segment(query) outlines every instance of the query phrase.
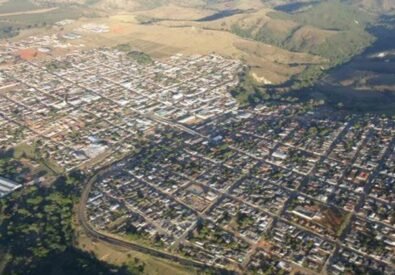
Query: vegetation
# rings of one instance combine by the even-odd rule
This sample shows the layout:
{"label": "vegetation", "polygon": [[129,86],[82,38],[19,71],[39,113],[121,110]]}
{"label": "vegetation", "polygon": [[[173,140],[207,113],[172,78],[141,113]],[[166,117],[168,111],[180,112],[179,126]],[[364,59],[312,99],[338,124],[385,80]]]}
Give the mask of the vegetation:
{"label": "vegetation", "polygon": [[17,160],[7,157],[2,157],[4,158],[0,158],[0,176],[12,179],[20,183],[22,179],[20,175],[30,172],[30,168],[23,166],[21,162]]}
{"label": "vegetation", "polygon": [[[124,275],[137,274],[142,274],[138,266],[134,265],[118,267],[110,265],[95,258],[95,256],[73,248],[68,248],[63,252],[51,255],[38,263],[36,267],[28,269],[28,274],[36,275],[48,274],[53,275],[85,274],[90,275],[103,274],[101,275],[110,274]],[[27,274],[27,273],[22,273],[18,270],[15,274]],[[9,270],[5,271],[9,273]]]}
{"label": "vegetation", "polygon": [[9,0],[0,5],[0,13],[12,13],[17,12],[28,11],[40,8],[39,6],[33,3],[29,0]]}
{"label": "vegetation", "polygon": [[34,187],[29,187],[19,192],[14,193],[1,201],[0,210],[1,219],[0,238],[0,244],[8,249],[8,252],[12,255],[12,259],[6,267],[7,273],[16,274],[23,274],[23,271],[29,271],[35,268],[37,263],[53,254],[61,253],[65,251],[71,242],[72,238],[71,218],[72,212],[74,187],[72,187],[72,179],[60,178],[51,188],[45,189]]}
{"label": "vegetation", "polygon": [[0,176],[10,179],[14,181],[22,184],[29,180],[35,178],[39,178],[43,176],[53,176],[53,169],[48,168],[45,164],[35,157],[35,153],[33,147],[24,145],[20,145],[16,149],[4,151],[0,150]]}
{"label": "vegetation", "polygon": [[313,65],[308,67],[300,74],[294,76],[291,81],[292,82],[292,88],[296,90],[312,86],[322,75],[323,77],[324,71],[318,65],[314,66]]}
{"label": "vegetation", "polygon": [[85,3],[87,5],[94,5],[100,3],[100,0],[85,0],[84,4]]}
{"label": "vegetation", "polygon": [[102,263],[90,255],[75,249],[73,245],[73,235],[72,218],[73,208],[79,194],[79,187],[85,176],[78,172],[73,172],[69,177],[61,176],[49,187],[38,187],[34,186],[26,187],[20,191],[13,193],[0,201],[0,245],[3,249],[2,261],[3,273],[8,274],[122,274],[138,274],[136,265],[131,273],[131,267],[123,267],[119,268]]}
{"label": "vegetation", "polygon": [[353,28],[352,30],[346,31],[342,31],[337,33],[316,48],[312,48],[310,52],[317,55],[323,56],[329,59],[332,66],[340,64],[350,60],[354,56],[360,53],[374,41],[374,38],[368,33],[361,28]]}
{"label": "vegetation", "polygon": [[255,221],[254,220],[253,218],[245,213],[238,211],[235,218],[239,229],[244,229],[248,227],[253,225]]}
{"label": "vegetation", "polygon": [[291,96],[284,96],[274,91],[269,88],[264,88],[260,85],[254,79],[250,74],[249,68],[240,73],[239,76],[240,83],[231,91],[231,95],[243,106],[255,106],[265,101],[278,102],[276,101],[289,102],[295,102],[297,99]]}
{"label": "vegetation", "polygon": [[367,26],[374,22],[374,18],[365,12],[336,0],[337,1],[324,1],[305,11],[291,14],[282,12],[273,12],[268,14],[270,18],[278,24],[286,26],[292,22],[291,26],[282,28],[281,32],[269,24],[254,26],[234,24],[231,29],[236,35],[275,45],[293,51],[306,52],[328,58],[330,67],[344,62],[360,52],[372,43],[373,37],[366,30]]}
{"label": "vegetation", "polygon": [[238,86],[231,91],[232,96],[236,98],[241,105],[257,105],[260,101],[264,99],[263,92],[263,90],[259,88],[257,84],[247,70],[239,74],[239,78],[240,82]]}
{"label": "vegetation", "polygon": [[262,21],[257,16],[256,20],[235,22],[231,27],[232,32],[244,38],[250,39],[274,45],[295,52],[303,52],[323,57],[327,61],[322,64],[314,65],[309,65],[299,74],[294,76],[292,80],[289,84],[295,89],[311,86],[323,73],[323,69],[327,69],[346,62],[350,60],[355,55],[360,53],[374,41],[374,37],[367,32],[367,28],[376,21],[375,17],[353,6],[344,3],[338,0],[332,1],[323,1],[315,5],[311,8],[298,12],[293,13],[279,12],[271,12],[267,14],[270,19]]}
{"label": "vegetation", "polygon": [[114,47],[116,49],[123,52],[128,52],[132,50],[132,46],[130,44],[126,43],[122,44],[120,44]]}
{"label": "vegetation", "polygon": [[270,15],[274,18],[290,19],[295,21],[304,25],[310,25],[321,29],[332,30],[347,30],[366,26],[368,24],[373,22],[374,18],[369,14],[353,6],[342,3],[340,0],[334,0],[332,1],[324,1],[305,11],[291,14],[287,13],[278,13]]}
{"label": "vegetation", "polygon": [[127,53],[127,57],[134,60],[138,63],[143,64],[149,64],[153,62],[152,58],[147,54],[143,52],[133,49],[133,48],[130,44],[124,43],[126,44],[120,44],[116,46],[115,45],[115,49]]}
{"label": "vegetation", "polygon": [[136,61],[137,63],[142,64],[149,64],[153,62],[152,58],[148,55],[142,52],[138,51],[131,51],[127,53],[127,57],[132,59]]}
{"label": "vegetation", "polygon": [[15,36],[19,34],[19,28],[15,28],[12,24],[4,22],[0,22],[0,39],[8,38],[11,37]]}
{"label": "vegetation", "polygon": [[53,60],[46,65],[46,69],[51,72],[62,69],[63,70],[70,68],[71,68],[71,63],[67,62],[66,61],[62,62],[55,60]]}
{"label": "vegetation", "polygon": [[[84,15],[91,17],[95,15],[95,13],[86,9],[85,10],[75,5],[65,5],[59,6],[55,9],[46,11],[45,13],[22,13],[38,9],[47,8],[32,3],[32,1],[26,0],[11,0],[0,5],[0,12],[6,16],[1,16],[0,29],[0,38],[9,38],[18,35],[20,31],[25,29],[45,27],[65,19],[76,19]],[[19,12],[22,14],[12,14],[6,15],[8,13],[17,13]]]}

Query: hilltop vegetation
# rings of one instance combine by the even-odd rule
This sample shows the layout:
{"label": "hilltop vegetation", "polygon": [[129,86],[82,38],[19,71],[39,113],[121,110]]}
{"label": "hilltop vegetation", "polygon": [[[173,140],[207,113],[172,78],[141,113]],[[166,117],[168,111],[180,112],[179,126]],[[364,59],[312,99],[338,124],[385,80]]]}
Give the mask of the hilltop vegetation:
{"label": "hilltop vegetation", "polygon": [[232,31],[240,36],[275,45],[292,51],[305,52],[321,56],[329,60],[328,66],[336,65],[347,60],[367,47],[374,39],[366,30],[367,25],[373,22],[374,17],[364,12],[335,0],[336,1],[323,2],[313,6],[309,9],[297,13],[273,12],[268,12],[265,18],[253,14],[252,17],[244,18],[232,25]]}
{"label": "hilltop vegetation", "polygon": [[11,13],[15,12],[28,11],[40,8],[39,5],[38,5],[31,1],[27,0],[14,0],[12,1],[7,1],[0,5],[1,14],[2,13]]}
{"label": "hilltop vegetation", "polygon": [[364,9],[368,11],[370,11],[382,13],[394,13],[395,11],[395,1],[391,0],[344,0],[344,2]]}
{"label": "hilltop vegetation", "polygon": [[4,2],[0,2],[0,39],[13,37],[18,35],[23,30],[35,28],[43,28],[48,27],[61,20],[68,19],[74,19],[89,15],[92,16],[96,13],[88,9],[81,9],[81,6],[74,4],[65,5],[55,1],[51,2],[28,0],[9,0]]}
{"label": "hilltop vegetation", "polygon": [[[206,1],[194,1],[188,4],[180,0],[155,1],[155,9],[139,13],[149,25],[159,25],[171,28],[185,28],[189,26],[202,30],[212,30],[231,33],[249,41],[248,47],[246,41],[233,43],[236,47],[244,53],[243,58],[253,69],[257,79],[264,84],[283,84],[288,81],[294,88],[298,88],[310,85],[328,69],[348,61],[354,56],[360,53],[374,41],[375,37],[368,31],[369,27],[375,24],[382,9],[368,8],[367,2],[376,4],[380,7],[392,6],[381,1],[363,1],[364,5],[351,0],[307,0],[303,1],[275,0],[267,1],[243,0],[222,1],[218,0]],[[197,11],[203,10],[214,9],[211,14],[207,14],[199,19],[184,19],[165,11],[165,6],[170,4],[193,8]],[[290,56],[294,53],[301,53],[306,54],[306,62],[295,61],[291,63],[283,63],[281,53],[274,54],[278,59],[272,64],[267,58],[267,51],[262,51],[262,49],[269,45],[288,51]],[[251,40],[260,44],[252,45]],[[313,62],[311,57],[315,57]]]}
{"label": "hilltop vegetation", "polygon": [[[110,15],[116,17],[120,12],[129,14],[118,20],[113,29],[123,33],[128,29],[129,39],[125,34],[108,37],[116,43],[128,43],[135,40],[138,50],[128,56],[140,62],[150,62],[150,57],[140,52],[146,52],[153,56],[162,56],[156,51],[150,51],[154,46],[166,55],[180,52],[205,54],[214,52],[227,57],[242,59],[251,69],[251,75],[261,84],[276,86],[281,91],[309,86],[315,82],[326,70],[346,62],[372,44],[375,38],[368,30],[374,24],[382,13],[391,13],[395,8],[395,2],[388,0],[303,0],[297,1],[283,0],[109,0],[17,0],[4,2],[0,7],[0,11],[34,10],[45,7],[57,7],[43,16],[39,14],[8,15],[1,18],[0,23],[0,38],[16,36],[22,29],[51,26],[54,22],[64,19],[70,19],[97,14],[102,19]],[[125,22],[131,23],[126,27]]]}
{"label": "hilltop vegetation", "polygon": [[346,62],[372,44],[375,38],[368,30],[374,25],[381,14],[394,12],[395,2],[390,0],[264,0],[97,0],[17,0],[5,2],[2,7],[9,10],[12,5],[14,10],[23,3],[27,3],[21,10],[52,6],[59,8],[42,16],[35,14],[6,16],[0,22],[0,37],[13,37],[22,29],[49,26],[58,20],[82,17],[97,13],[101,20],[107,19],[110,26],[113,18],[119,17],[111,29],[119,33],[118,37],[113,33],[108,37],[116,43],[124,43],[135,42],[139,51],[130,54],[130,58],[134,58],[140,62],[150,62],[149,57],[139,52],[145,52],[156,57],[180,52],[190,54],[205,54],[214,52],[227,57],[243,59],[251,68],[251,75],[261,84],[276,86],[280,91],[308,86],[315,82],[326,70]]}

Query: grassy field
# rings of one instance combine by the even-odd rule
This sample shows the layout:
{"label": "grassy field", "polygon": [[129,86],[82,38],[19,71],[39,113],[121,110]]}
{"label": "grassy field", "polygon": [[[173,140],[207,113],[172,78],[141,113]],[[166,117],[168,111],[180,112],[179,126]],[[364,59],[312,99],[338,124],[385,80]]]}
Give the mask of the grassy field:
{"label": "grassy field", "polygon": [[[72,5],[49,8],[42,7],[31,3],[29,0],[12,0],[0,5],[0,38],[8,38],[16,36],[23,30],[27,30],[36,28],[48,27],[59,21],[66,19],[76,19],[85,16],[89,17],[96,16],[96,13],[88,8],[81,8],[81,6]],[[46,28],[45,32],[50,32],[50,30]]]}
{"label": "grassy field", "polygon": [[[373,16],[337,0],[324,2],[302,12],[290,13],[275,11],[270,6],[276,1],[271,1],[267,4],[259,0],[206,1],[196,0],[192,1],[174,0],[129,1],[119,0],[110,1],[102,0],[92,2],[89,7],[84,8],[72,6],[64,7],[43,14],[32,14],[7,16],[0,19],[0,34],[4,37],[15,35],[19,30],[45,26],[47,34],[52,31],[48,26],[62,19],[80,19],[74,24],[65,28],[65,31],[73,31],[85,23],[103,23],[110,26],[111,32],[102,34],[84,33],[82,39],[75,42],[84,44],[88,47],[113,46],[124,43],[129,43],[137,49],[157,58],[166,57],[177,53],[190,54],[209,54],[214,53],[243,60],[251,67],[251,71],[256,80],[263,84],[278,85],[298,81],[298,87],[309,85],[322,73],[322,69],[327,69],[348,60],[372,42],[373,38],[365,30],[366,25],[375,20]],[[201,22],[196,20],[216,13],[216,9],[244,9],[244,12],[209,22]],[[92,8],[106,10],[107,17],[93,18],[83,18]],[[124,11],[120,12],[122,6]],[[134,10],[129,12],[124,10]]]}
{"label": "grassy field", "polygon": [[37,172],[42,171],[46,172],[49,175],[59,175],[64,173],[63,169],[57,165],[57,164],[50,160],[40,160],[36,154],[34,146],[33,146],[26,144],[21,144],[14,148],[14,158],[17,159],[26,159],[31,160],[38,164],[38,167],[35,169]]}
{"label": "grassy field", "polygon": [[164,20],[185,20],[189,21],[192,20],[196,20],[213,14],[213,11],[209,10],[202,9],[189,7],[184,7],[173,5],[171,5],[160,7],[145,11],[140,11],[133,13],[137,16],[143,16],[147,18],[152,18]]}
{"label": "grassy field", "polygon": [[[330,68],[345,62],[365,49],[375,38],[366,31],[367,26],[376,20],[375,16],[339,0],[325,1],[301,12],[291,13],[276,11],[271,8],[282,1],[239,0],[225,1],[215,1],[153,0],[148,2],[116,0],[112,1],[100,0],[91,2],[89,7],[83,8],[74,6],[64,7],[64,6],[44,14],[31,14],[0,17],[0,36],[5,37],[14,35],[24,29],[24,33],[32,33],[36,30],[60,34],[74,31],[86,23],[102,23],[110,26],[110,33],[94,33],[84,32],[82,39],[71,41],[92,48],[106,46],[111,47],[125,43],[132,45],[135,49],[146,53],[155,58],[161,58],[180,53],[185,54],[209,54],[213,53],[244,61],[251,68],[251,74],[259,84],[278,86],[283,85],[279,90],[297,89],[311,85]],[[206,22],[196,20],[218,13],[217,9],[242,9],[241,13]],[[62,30],[50,27],[56,21],[73,18],[78,20]],[[93,18],[88,13],[93,9],[99,9],[96,14],[107,15]]]}
{"label": "grassy field", "polygon": [[5,13],[11,13],[18,12],[29,11],[37,9],[41,9],[40,8],[38,5],[34,4],[29,0],[9,0],[1,4],[0,5],[0,14]]}
{"label": "grassy field", "polygon": [[[76,41],[76,43],[82,43],[89,47],[108,46],[112,47],[121,44],[126,43],[130,44],[138,50],[145,52],[151,56],[157,58],[167,57],[178,53],[187,54],[207,54],[216,53],[231,58],[236,58],[244,60],[253,68],[258,77],[263,77],[273,83],[281,83],[291,78],[295,73],[299,73],[306,69],[306,64],[320,64],[324,61],[320,57],[304,53],[297,53],[259,42],[246,39],[240,37],[227,31],[213,30],[192,26],[167,26],[163,24],[139,24],[134,14],[124,13],[120,15],[115,15],[108,18],[88,19],[80,19],[74,24],[65,28],[65,31],[71,31],[75,28],[88,22],[103,23],[109,25],[111,32],[99,34],[84,33],[81,40]],[[143,13],[139,12],[139,16]]]}
{"label": "grassy field", "polygon": [[390,12],[394,13],[395,11],[395,2],[392,0],[379,0],[381,1],[373,0],[347,0],[347,2],[364,9],[377,12]]}
{"label": "grassy field", "polygon": [[[322,69],[327,69],[345,62],[362,51],[374,41],[374,37],[366,31],[367,26],[375,21],[375,16],[339,0],[329,1],[324,1],[308,9],[295,13],[287,13],[272,10],[267,6],[246,0],[247,1],[227,1],[227,8],[253,7],[256,9],[247,9],[241,13],[211,21],[204,22],[172,16],[167,9],[162,7],[152,10],[139,12],[139,16],[144,16],[145,19],[150,18],[153,25],[169,28],[178,34],[178,29],[191,29],[196,31],[196,37],[214,30],[219,38],[217,43],[223,47],[218,53],[227,55],[227,51],[235,47],[237,48],[237,53],[231,53],[231,57],[240,58],[250,65],[255,78],[265,84],[281,84],[291,80],[296,81],[298,87],[311,85],[322,73]],[[241,39],[232,38],[230,43],[227,43],[219,37],[225,33],[233,33]],[[211,1],[210,7],[216,6],[224,8],[218,1]],[[195,18],[199,13],[195,7],[191,18]],[[172,45],[182,45],[180,41],[175,41]],[[203,40],[205,47],[211,43]],[[201,49],[200,45],[196,44],[195,49]],[[269,47],[275,49],[270,52]]]}
{"label": "grassy field", "polygon": [[135,263],[144,264],[144,274],[157,275],[176,275],[199,274],[196,270],[181,266],[181,265],[157,258],[141,253],[121,248],[104,243],[95,241],[86,236],[81,230],[76,222],[76,237],[75,242],[77,247],[85,251],[92,253],[100,260],[119,266],[132,263],[137,264]]}
{"label": "grassy field", "polygon": [[248,38],[260,41],[293,51],[310,53],[328,59],[330,66],[344,62],[367,47],[373,41],[373,37],[365,31],[368,24],[374,22],[374,16],[347,5],[346,5],[337,0],[333,1],[325,1],[305,11],[296,13],[275,12],[255,13],[245,18],[241,18],[232,24],[231,31],[242,37]]}
{"label": "grassy field", "polygon": [[84,15],[84,11],[76,7],[70,6],[72,7],[63,7],[45,12],[45,15],[41,14],[26,14],[7,16],[2,17],[1,20],[7,22],[12,23],[23,28],[31,26],[49,25],[61,20],[66,19],[75,19],[80,17]]}

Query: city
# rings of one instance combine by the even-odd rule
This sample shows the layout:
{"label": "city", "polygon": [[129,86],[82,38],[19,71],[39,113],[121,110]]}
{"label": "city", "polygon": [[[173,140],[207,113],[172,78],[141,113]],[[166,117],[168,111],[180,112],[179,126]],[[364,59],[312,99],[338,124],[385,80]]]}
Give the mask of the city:
{"label": "city", "polygon": [[[0,71],[0,148],[27,148],[53,170],[66,173],[78,170],[94,176],[84,189],[88,197],[82,199],[80,217],[87,228],[106,238],[130,243],[206,266],[243,274],[247,271],[255,274],[344,274],[350,271],[360,274],[393,274],[395,270],[395,121],[389,117],[376,114],[354,114],[318,104],[279,102],[275,104],[266,102],[242,108],[230,93],[239,83],[245,68],[243,62],[213,54],[186,56],[179,54],[158,61],[124,44],[111,48],[83,49],[73,48],[66,55],[28,59],[15,54],[21,49],[31,47],[31,43],[58,43],[57,39],[35,37],[19,43],[7,42],[1,45],[4,54]],[[5,197],[25,186],[0,178],[0,196]]]}
{"label": "city", "polygon": [[138,236],[138,240],[161,249],[178,252],[182,255],[220,266],[234,266],[265,272],[264,268],[275,267],[283,271],[300,270],[309,274],[325,271],[338,275],[352,267],[362,271],[373,270],[390,274],[394,271],[394,229],[393,187],[394,181],[392,164],[395,155],[394,130],[393,121],[375,116],[359,117],[328,117],[325,110],[302,111],[297,107],[284,105],[276,108],[261,106],[257,109],[234,111],[200,123],[191,128],[199,134],[194,134],[166,129],[158,131],[140,153],[124,160],[104,174],[94,183],[87,205],[89,220],[98,230],[108,231],[129,238]]}

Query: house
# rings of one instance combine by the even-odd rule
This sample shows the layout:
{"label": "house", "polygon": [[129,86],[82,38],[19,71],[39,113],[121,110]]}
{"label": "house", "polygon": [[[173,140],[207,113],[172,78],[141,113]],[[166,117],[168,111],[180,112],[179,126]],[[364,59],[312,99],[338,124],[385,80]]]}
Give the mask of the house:
{"label": "house", "polygon": [[13,192],[22,187],[22,185],[7,179],[0,177],[0,198],[1,198]]}

